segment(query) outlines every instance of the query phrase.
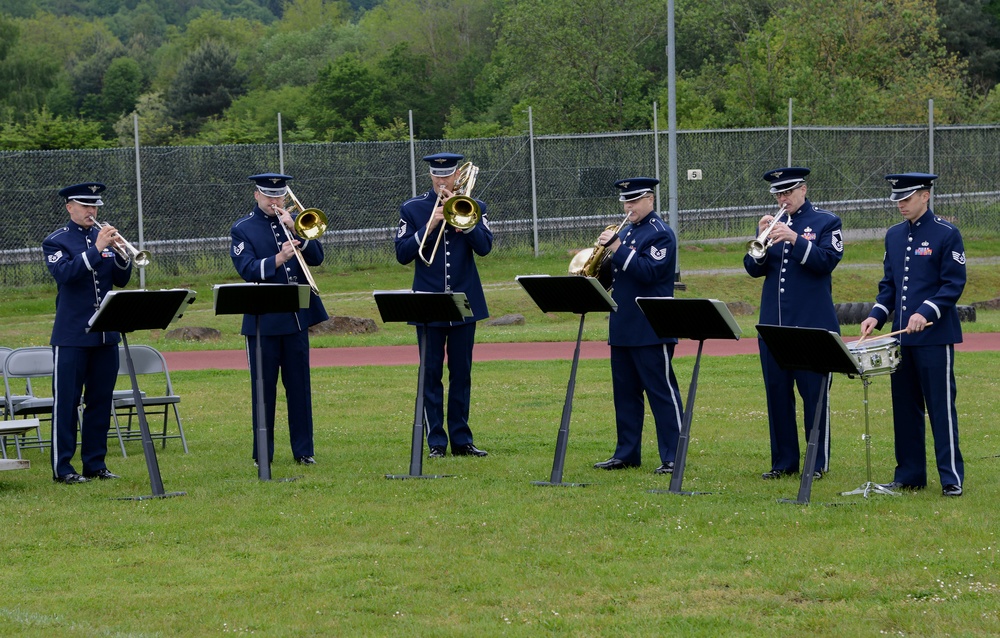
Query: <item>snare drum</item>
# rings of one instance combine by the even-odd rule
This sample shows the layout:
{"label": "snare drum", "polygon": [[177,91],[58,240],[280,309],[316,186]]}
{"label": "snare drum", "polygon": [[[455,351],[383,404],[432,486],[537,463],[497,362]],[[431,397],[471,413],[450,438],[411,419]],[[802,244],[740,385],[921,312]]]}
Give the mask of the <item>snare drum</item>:
{"label": "snare drum", "polygon": [[861,369],[862,376],[874,376],[894,373],[900,360],[898,339],[891,337],[877,338],[865,340],[860,343],[856,341],[847,344],[848,349],[857,361]]}

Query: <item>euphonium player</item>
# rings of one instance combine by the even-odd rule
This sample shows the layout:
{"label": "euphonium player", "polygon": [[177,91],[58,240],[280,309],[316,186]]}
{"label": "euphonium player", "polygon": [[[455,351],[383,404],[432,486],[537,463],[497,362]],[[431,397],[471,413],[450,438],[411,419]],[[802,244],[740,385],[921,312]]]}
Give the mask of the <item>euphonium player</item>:
{"label": "euphonium player", "polygon": [[[395,247],[397,261],[403,265],[415,262],[412,290],[428,292],[464,292],[474,313],[462,322],[437,322],[417,328],[418,343],[426,339],[426,366],[424,382],[424,423],[430,459],[445,457],[450,442],[452,455],[486,457],[487,452],[476,447],[469,424],[472,356],[477,322],[490,316],[474,257],[488,255],[493,245],[493,235],[486,219],[486,204],[478,200],[480,219],[472,228],[455,228],[444,222],[444,203],[454,195],[458,166],[464,156],[451,153],[439,153],[422,157],[429,165],[432,189],[401,204]],[[449,380],[447,421],[448,431],[444,430],[443,367],[446,351],[448,360]],[[445,224],[441,245],[431,260],[433,246],[442,224]],[[418,258],[423,243],[429,264]]]}
{"label": "euphonium player", "polygon": [[[286,392],[289,432],[292,454],[297,464],[315,465],[309,358],[309,327],[329,318],[318,293],[310,291],[310,307],[293,312],[260,314],[262,361],[269,463],[273,460],[276,389],[279,372]],[[231,258],[238,273],[246,282],[308,284],[303,270],[295,255],[294,242],[307,266],[319,266],[325,258],[321,242],[293,237],[289,242],[295,224],[284,206],[290,176],[272,173],[263,173],[247,178],[255,183],[254,197],[256,204],[251,212],[235,222],[231,229]],[[256,325],[254,316],[245,314],[241,332],[246,338],[251,380],[250,388],[252,409],[253,457],[257,463],[257,404],[254,391],[256,384]],[[280,224],[289,229],[288,236]]]}
{"label": "euphonium player", "polygon": [[598,240],[611,254],[612,297],[618,305],[617,311],[610,314],[609,333],[617,439],[616,450],[610,459],[596,464],[594,468],[610,470],[638,467],[641,463],[641,443],[645,408],[643,392],[648,399],[655,423],[660,463],[655,474],[670,474],[673,470],[683,411],[678,385],[671,363],[677,338],[659,338],[635,301],[639,296],[673,297],[676,260],[676,237],[672,229],[654,212],[655,202],[654,189],[659,179],[640,177],[615,182],[630,223],[617,234],[610,228],[602,232]]}
{"label": "euphonium player", "polygon": [[[120,478],[108,470],[105,461],[112,408],[113,393],[118,374],[120,333],[114,332],[87,332],[88,322],[112,287],[125,287],[131,278],[132,262],[112,249],[118,231],[111,225],[96,229],[97,210],[103,203],[101,194],[105,189],[104,183],[90,182],[66,187],[58,192],[65,199],[71,221],[47,236],[42,245],[47,265],[57,284],[56,310],[51,339],[54,359],[52,441],[51,457],[54,481],[66,484],[82,483],[94,478],[106,480]],[[82,394],[84,402],[80,450],[82,475],[77,473],[71,462],[76,450],[78,411]]]}
{"label": "euphonium player", "polygon": [[[745,269],[752,278],[764,277],[760,307],[760,324],[820,328],[839,333],[839,324],[832,298],[832,272],[843,256],[841,220],[831,212],[814,207],[807,197],[806,175],[810,172],[808,168],[790,167],[768,171],[763,177],[768,183],[780,209],[783,205],[788,218],[775,224],[770,233],[771,243],[763,257],[758,260],[748,254],[744,258]],[[820,393],[832,383],[832,375],[806,371],[781,369],[763,339],[757,338],[767,400],[771,454],[771,469],[762,475],[762,479],[773,479],[799,472],[800,456],[795,400],[795,387],[803,400],[805,433],[807,441],[813,425]],[[829,395],[827,391],[822,408],[816,466],[813,478],[818,479],[829,469]],[[773,220],[772,215],[765,215],[758,221],[757,233],[761,234]]]}

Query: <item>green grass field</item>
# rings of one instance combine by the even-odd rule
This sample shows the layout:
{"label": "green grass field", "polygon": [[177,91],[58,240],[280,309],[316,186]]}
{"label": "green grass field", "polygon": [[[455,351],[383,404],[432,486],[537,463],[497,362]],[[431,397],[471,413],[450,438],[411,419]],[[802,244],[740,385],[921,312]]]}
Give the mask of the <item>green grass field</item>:
{"label": "green grass field", "polygon": [[[966,464],[966,495],[944,499],[932,467],[929,489],[896,497],[839,496],[866,482],[862,381],[838,375],[834,381],[831,473],[814,484],[808,507],[777,502],[797,495],[798,480],[761,481],[769,462],[766,415],[758,358],[749,355],[703,358],[684,488],[711,493],[689,496],[649,492],[669,487],[669,478],[651,473],[658,464],[651,417],[647,417],[644,467],[616,472],[593,470],[615,448],[610,371],[606,360],[580,362],[564,479],[586,487],[536,487],[531,482],[549,479],[570,361],[476,363],[471,421],[477,443],[490,457],[424,460],[423,473],[451,475],[437,480],[386,480],[409,469],[416,366],[315,369],[312,378],[318,466],[300,467],[290,460],[280,389],[274,477],[298,480],[261,483],[250,460],[250,389],[246,371],[174,371],[190,454],[175,439],[156,449],[165,490],[187,493],[174,499],[120,500],[151,493],[141,445],[129,442],[125,459],[111,441],[107,464],[123,479],[65,487],[51,482],[47,454],[30,450],[31,470],[0,472],[4,559],[0,577],[0,636],[139,636],[251,634],[270,636],[595,636],[616,635],[755,636],[802,635],[988,636],[1000,634],[997,529],[992,522],[1000,492],[999,352],[957,355],[961,442]],[[542,316],[512,282],[514,274],[562,271],[562,256],[532,262],[480,261],[493,314],[523,312],[527,325],[479,331],[482,341],[573,339],[577,319]],[[740,247],[706,247],[683,260],[685,296],[756,302],[760,282],[715,269],[739,267]],[[331,313],[374,317],[371,290],[407,287],[406,268],[320,274],[319,284]],[[1,342],[7,345],[46,343],[51,322],[52,290],[5,291]],[[873,480],[890,481],[894,464],[888,377],[877,377],[870,387]],[[837,301],[871,301],[880,272],[877,266],[847,263],[833,281]],[[187,325],[239,326],[210,313],[211,282],[193,280],[146,287],[194,286],[200,299],[182,321]],[[412,328],[386,325],[373,335],[314,339],[314,346],[413,343]],[[995,297],[1000,286],[995,264],[972,265],[965,303]],[[695,359],[680,356],[674,363],[685,397]],[[965,330],[998,330],[997,311],[988,311]],[[177,348],[157,335],[135,335],[129,342]],[[587,338],[605,339],[602,322],[591,320]],[[243,347],[229,334],[219,344],[181,347]],[[756,316],[739,317],[748,339]]]}

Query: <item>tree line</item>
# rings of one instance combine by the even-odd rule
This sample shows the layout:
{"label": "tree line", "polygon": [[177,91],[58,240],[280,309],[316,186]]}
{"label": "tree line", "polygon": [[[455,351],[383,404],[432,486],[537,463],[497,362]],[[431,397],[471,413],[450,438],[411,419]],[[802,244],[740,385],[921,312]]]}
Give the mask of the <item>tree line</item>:
{"label": "tree line", "polygon": [[[285,141],[294,142],[406,140],[408,111],[413,111],[416,134],[425,139],[524,135],[531,106],[536,134],[652,129],[651,104],[658,101],[664,129],[667,103],[667,0],[213,0],[0,0],[0,150],[95,148],[133,144],[133,113],[138,114],[142,145],[240,144],[276,141],[276,114],[281,113]],[[926,121],[927,99],[934,98],[937,123],[995,122],[1000,114],[1000,0],[675,0],[677,120],[681,129],[784,125],[790,97],[798,124],[912,124]]]}

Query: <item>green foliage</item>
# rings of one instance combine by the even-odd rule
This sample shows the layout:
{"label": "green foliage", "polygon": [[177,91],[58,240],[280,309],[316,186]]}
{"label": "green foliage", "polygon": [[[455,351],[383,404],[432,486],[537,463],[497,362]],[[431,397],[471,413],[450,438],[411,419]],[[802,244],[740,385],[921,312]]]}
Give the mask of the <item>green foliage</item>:
{"label": "green foliage", "polygon": [[547,132],[598,131],[649,128],[648,115],[651,100],[646,97],[655,79],[651,72],[637,65],[635,51],[644,43],[665,33],[665,4],[654,0],[644,0],[625,4],[606,0],[586,0],[570,5],[539,0],[528,0],[505,5],[498,21],[500,35],[497,46],[500,58],[500,72],[508,78],[507,90],[522,101],[533,105],[536,126]]}
{"label": "green foliage", "polygon": [[[175,136],[175,131],[165,103],[160,93],[153,93],[140,96],[137,101],[134,113],[138,115],[138,123],[140,144],[146,146],[159,146],[168,145]],[[135,125],[132,112],[118,119],[114,126],[114,131],[119,145],[130,147],[134,145]]]}
{"label": "green foliage", "polygon": [[194,130],[196,125],[210,117],[221,114],[231,103],[233,99],[245,91],[246,74],[237,68],[236,56],[228,46],[215,40],[208,40],[196,49],[182,65],[166,96],[167,109],[186,131]]}
{"label": "green foliage", "polygon": [[28,113],[23,123],[8,121],[0,124],[0,150],[45,150],[103,148],[111,146],[103,137],[98,123],[72,118],[65,118],[59,115],[53,116],[44,105],[40,111]]}

